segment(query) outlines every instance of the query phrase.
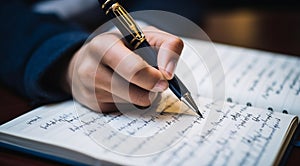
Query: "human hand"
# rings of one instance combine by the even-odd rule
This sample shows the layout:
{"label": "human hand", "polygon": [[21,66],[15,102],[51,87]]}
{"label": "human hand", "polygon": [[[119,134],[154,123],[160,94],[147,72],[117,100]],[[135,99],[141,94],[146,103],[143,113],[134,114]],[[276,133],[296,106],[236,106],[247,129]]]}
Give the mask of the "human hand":
{"label": "human hand", "polygon": [[158,70],[148,64],[139,56],[126,47],[121,39],[121,35],[117,32],[98,35],[78,50],[72,58],[67,69],[65,83],[67,86],[66,90],[70,92],[77,101],[95,111],[108,112],[117,110],[116,103],[126,104],[131,103],[141,106],[149,106],[156,96],[158,92],[161,92],[168,88],[168,81],[173,77],[176,65],[183,48],[183,41],[177,37],[152,27],[146,27],[144,31],[146,38],[150,45],[158,49]]}

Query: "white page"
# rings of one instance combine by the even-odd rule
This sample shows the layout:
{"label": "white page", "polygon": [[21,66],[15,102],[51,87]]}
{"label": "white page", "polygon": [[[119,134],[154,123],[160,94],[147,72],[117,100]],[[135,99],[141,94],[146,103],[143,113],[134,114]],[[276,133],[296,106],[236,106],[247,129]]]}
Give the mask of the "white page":
{"label": "white page", "polygon": [[[281,114],[275,112],[256,109],[252,107],[239,106],[233,104],[227,105],[221,110],[215,110],[209,100],[202,98],[198,98],[197,101],[204,116],[204,119],[186,114],[159,113],[148,116],[145,114],[138,116],[133,112],[126,115],[120,115],[119,113],[107,114],[105,115],[92,112],[72,101],[41,107],[1,126],[0,129],[0,137],[2,141],[5,133],[59,146],[81,152],[92,157],[117,163],[133,165],[213,165],[271,165],[274,161],[277,153],[283,141],[284,135],[293,117],[289,115]],[[152,154],[145,154],[140,156],[124,155],[117,153],[118,149],[111,145],[115,144],[119,147],[124,146],[135,155],[146,147],[158,147],[161,143],[172,145],[159,152]],[[134,143],[129,142],[131,138],[140,138],[149,135],[158,131],[165,132],[175,126],[175,131],[161,138],[161,134],[154,135],[154,139],[146,140],[141,145],[138,141]],[[101,130],[105,127],[109,128],[121,129],[119,134],[121,133],[128,137],[127,140],[121,140],[115,135],[110,136],[110,139],[102,139],[107,137],[106,133],[111,131]],[[178,102],[172,99],[166,103],[171,104],[162,106],[168,108],[166,111],[170,110],[174,107],[178,107]],[[99,132],[103,133],[104,137],[98,137]],[[219,115],[212,117],[208,117],[208,115]],[[134,132],[138,129],[142,130],[139,132]],[[34,146],[30,148],[39,148]]]}
{"label": "white page", "polygon": [[[266,109],[271,108],[276,111],[281,112],[285,110],[290,114],[300,116],[300,58],[285,55],[262,51],[238,47],[219,44],[215,44],[215,48],[218,53],[218,55],[225,73],[225,99],[229,98],[234,102],[239,103],[243,105],[250,104],[253,106]],[[211,73],[214,71],[208,71],[206,64],[208,62],[201,60],[196,60],[188,57],[195,57],[195,52],[189,47],[185,47],[181,56],[181,61],[185,61],[183,64],[190,64],[191,68],[190,71],[196,71],[193,77],[199,89],[193,92],[201,96],[212,98],[212,90],[217,87],[212,87]],[[202,50],[214,49],[211,45],[206,42],[192,39],[184,39],[185,43],[194,47],[194,49],[198,51],[198,56],[206,57],[213,56],[213,51],[204,51]],[[183,79],[187,76],[181,71],[184,68],[180,61],[176,71]],[[188,85],[191,79],[187,81],[183,80]],[[215,68],[219,67],[217,64]]]}

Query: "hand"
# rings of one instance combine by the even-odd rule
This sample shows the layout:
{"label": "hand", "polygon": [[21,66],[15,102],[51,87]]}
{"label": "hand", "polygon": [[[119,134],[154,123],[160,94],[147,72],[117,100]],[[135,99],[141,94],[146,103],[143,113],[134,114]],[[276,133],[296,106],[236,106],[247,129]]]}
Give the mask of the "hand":
{"label": "hand", "polygon": [[141,106],[149,106],[156,96],[158,92],[161,92],[168,88],[168,81],[173,77],[175,68],[183,47],[183,41],[177,37],[152,27],[146,27],[144,31],[146,38],[150,45],[158,49],[158,64],[159,70],[149,65],[139,56],[126,47],[120,38],[122,36],[117,32],[98,35],[78,50],[72,58],[66,72],[66,78],[67,90],[72,93],[73,97],[82,104],[95,111],[107,112],[117,110],[115,103],[132,103]]}

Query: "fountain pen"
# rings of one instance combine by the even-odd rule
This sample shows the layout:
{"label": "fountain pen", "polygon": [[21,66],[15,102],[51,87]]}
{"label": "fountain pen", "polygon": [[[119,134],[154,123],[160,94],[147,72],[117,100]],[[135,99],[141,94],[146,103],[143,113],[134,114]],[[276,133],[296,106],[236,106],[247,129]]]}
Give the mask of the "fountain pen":
{"label": "fountain pen", "polygon": [[[127,42],[127,45],[146,61],[149,64],[157,68],[157,53],[150,45],[147,41],[144,34],[136,23],[126,10],[115,0],[98,0],[102,9],[103,9],[104,13],[112,19],[113,24],[117,27],[124,37]],[[170,90],[183,102],[191,109],[196,113],[202,118],[203,117],[198,108],[189,91],[179,78],[175,75],[171,80],[168,80]]]}

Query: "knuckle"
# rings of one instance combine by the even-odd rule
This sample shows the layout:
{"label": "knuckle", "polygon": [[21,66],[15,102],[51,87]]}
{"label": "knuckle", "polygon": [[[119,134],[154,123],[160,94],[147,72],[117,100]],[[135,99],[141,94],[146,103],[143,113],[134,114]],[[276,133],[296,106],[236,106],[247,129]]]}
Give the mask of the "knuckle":
{"label": "knuckle", "polygon": [[159,71],[150,66],[149,66],[139,71],[135,74],[133,80],[132,78],[132,82],[138,83],[137,84],[137,85],[147,90],[152,90],[155,86],[156,84],[162,77]]}
{"label": "knuckle", "polygon": [[76,77],[75,79],[79,85],[86,88],[95,86],[96,74],[91,67],[83,65],[82,65],[80,66],[79,66],[74,76]]}
{"label": "knuckle", "polygon": [[96,52],[99,46],[98,38],[96,37],[94,38],[89,42],[87,46],[89,51],[92,52]]}
{"label": "knuckle", "polygon": [[[111,34],[102,34],[95,37],[90,41],[89,42],[87,46],[90,53],[96,53],[98,55],[104,55],[107,50],[111,47],[111,43],[115,43],[119,40],[115,35]],[[107,42],[102,42],[105,41]]]}
{"label": "knuckle", "polygon": [[160,75],[156,74],[152,74],[152,78],[150,82],[149,80],[148,83],[149,85],[148,90],[150,90],[154,89],[158,81],[162,79],[161,78]]}
{"label": "knuckle", "polygon": [[140,91],[142,92],[135,93],[135,94],[131,96],[132,103],[136,104],[140,106],[145,106],[145,107],[150,105],[151,103],[151,101],[149,99],[149,93],[145,91]]}
{"label": "knuckle", "polygon": [[170,39],[169,38],[169,43],[168,44],[170,48],[176,50],[176,51],[180,51],[181,53],[181,49],[182,50],[184,46],[184,42],[182,41],[183,40],[177,37],[175,37]]}
{"label": "knuckle", "polygon": [[139,72],[140,74],[143,70],[147,69],[147,66],[145,62],[143,61],[139,61],[139,60],[137,61],[129,67],[127,71],[125,71],[129,77],[132,77],[138,74]]}
{"label": "knuckle", "polygon": [[77,70],[77,75],[78,73],[79,78],[83,78],[90,77],[91,71],[90,67],[86,65],[80,65]]}
{"label": "knuckle", "polygon": [[81,95],[80,93],[81,97],[80,95],[82,101],[84,102],[82,103],[88,103],[88,101],[92,101],[88,99],[92,98],[92,96],[86,88],[82,88],[80,91]]}

